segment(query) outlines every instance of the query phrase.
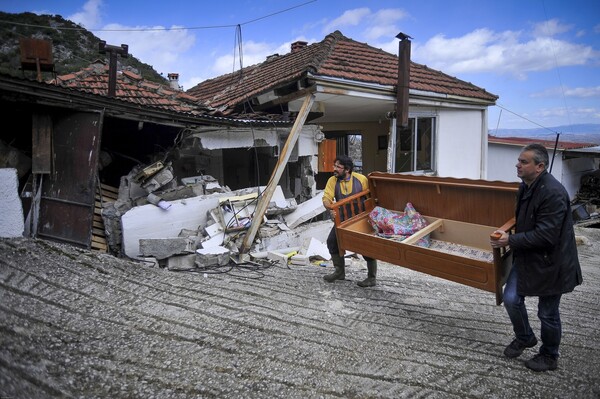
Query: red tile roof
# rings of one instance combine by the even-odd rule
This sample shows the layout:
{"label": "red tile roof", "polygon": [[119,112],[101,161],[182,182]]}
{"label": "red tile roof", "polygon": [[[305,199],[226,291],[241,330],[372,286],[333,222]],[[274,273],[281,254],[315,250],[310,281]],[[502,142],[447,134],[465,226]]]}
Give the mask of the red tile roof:
{"label": "red tile roof", "polygon": [[[230,108],[260,94],[294,81],[309,74],[331,77],[346,80],[350,83],[355,82],[377,84],[396,88],[398,76],[398,56],[345,37],[341,32],[337,31],[326,36],[323,41],[306,46],[284,55],[269,57],[265,62],[244,68],[236,72],[207,80],[188,90],[189,94],[193,95],[205,103],[216,108]],[[482,100],[492,103],[499,97],[474,85],[411,61],[410,78],[410,89]]]}
{"label": "red tile roof", "polygon": [[[218,110],[207,106],[195,97],[185,92],[174,89],[169,86],[145,80],[142,76],[130,70],[122,70],[117,72],[116,90],[114,100],[132,103],[162,111],[174,112],[194,116],[206,117],[218,119],[224,115]],[[109,66],[103,60],[97,60],[88,67],[77,72],[59,76],[47,83],[58,86],[104,97],[108,96]],[[266,120],[273,121],[282,119],[281,115],[270,115],[262,113],[238,113],[227,115],[227,118],[246,122]]]}
{"label": "red tile roof", "polygon": [[[520,146],[525,146],[532,143],[540,144],[547,148],[554,148],[555,144],[555,140],[547,140],[531,137],[500,137],[488,135],[488,143],[501,144]],[[558,145],[558,149],[569,150],[585,148],[598,146],[593,143],[569,142],[559,140]]]}
{"label": "red tile roof", "polygon": [[[169,111],[196,114],[208,114],[211,110],[195,98],[184,92],[173,89],[167,85],[163,85],[145,80],[137,73],[127,70],[117,72],[116,92],[114,99],[120,101],[125,101]],[[76,90],[102,96],[108,96],[108,84],[109,78],[108,67],[105,62],[99,60],[86,68],[74,73],[58,76],[49,83]]]}

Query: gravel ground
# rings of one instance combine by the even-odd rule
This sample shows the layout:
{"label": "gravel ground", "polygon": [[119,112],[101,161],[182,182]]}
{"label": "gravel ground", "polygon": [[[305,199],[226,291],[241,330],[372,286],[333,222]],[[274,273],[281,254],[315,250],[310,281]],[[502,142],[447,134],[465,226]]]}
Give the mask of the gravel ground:
{"label": "gravel ground", "polygon": [[[584,284],[562,298],[563,338],[559,368],[553,372],[533,373],[522,363],[536,352],[533,348],[516,359],[506,359],[501,352],[512,339],[511,326],[502,306],[496,306],[493,294],[381,262],[377,287],[364,289],[354,283],[366,275],[364,260],[349,260],[347,280],[330,284],[321,280],[332,266],[260,267],[211,270],[204,273],[175,272],[47,241],[28,239],[0,239],[0,398],[431,398],[600,398],[600,229],[577,228],[584,241],[578,248],[584,274]],[[539,333],[535,299],[527,301],[534,330]]]}

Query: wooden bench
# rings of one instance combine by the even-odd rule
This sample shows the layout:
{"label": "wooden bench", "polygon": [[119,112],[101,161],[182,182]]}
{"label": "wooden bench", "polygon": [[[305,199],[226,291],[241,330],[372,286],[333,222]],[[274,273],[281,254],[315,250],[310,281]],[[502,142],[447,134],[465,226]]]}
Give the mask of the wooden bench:
{"label": "wooden bench", "polygon": [[[490,292],[495,293],[497,306],[502,303],[502,289],[512,265],[512,254],[509,248],[493,249],[489,243],[493,230],[511,231],[514,227],[514,211],[518,183],[466,179],[446,178],[374,172],[368,175],[370,189],[332,204],[329,208],[333,213],[340,253],[344,254],[346,250]],[[429,224],[426,228],[401,241],[394,240],[378,236],[369,222],[369,213],[377,206],[402,213],[408,201],[426,218]],[[456,250],[448,253],[415,245],[418,240],[428,234],[432,239],[454,244],[461,248],[472,248],[490,253],[489,260],[458,254]]]}

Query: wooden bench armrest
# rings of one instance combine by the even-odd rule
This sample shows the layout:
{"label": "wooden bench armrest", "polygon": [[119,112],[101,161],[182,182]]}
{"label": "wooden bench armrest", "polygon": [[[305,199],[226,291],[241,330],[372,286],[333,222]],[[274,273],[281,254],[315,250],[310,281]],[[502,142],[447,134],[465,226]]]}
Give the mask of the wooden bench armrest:
{"label": "wooden bench armrest", "polygon": [[340,206],[345,208],[341,211],[349,214],[344,219],[344,222],[366,211],[370,212],[374,208],[373,201],[371,197],[370,190],[367,189],[341,200],[325,206],[329,210],[333,212],[335,225],[338,226],[342,221],[340,215]]}
{"label": "wooden bench armrest", "polygon": [[[503,225],[497,229],[506,232],[508,232],[514,229],[516,223],[516,219],[513,217]],[[498,233],[491,233],[489,238],[496,240],[500,238],[502,234]]]}

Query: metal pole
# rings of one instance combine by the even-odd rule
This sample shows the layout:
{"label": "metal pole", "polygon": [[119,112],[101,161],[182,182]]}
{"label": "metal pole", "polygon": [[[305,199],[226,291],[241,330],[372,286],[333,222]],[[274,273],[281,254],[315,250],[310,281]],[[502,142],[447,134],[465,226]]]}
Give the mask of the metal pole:
{"label": "metal pole", "polygon": [[551,173],[557,149],[560,133],[557,133],[557,134],[554,147],[551,163],[549,170],[549,173]]}

